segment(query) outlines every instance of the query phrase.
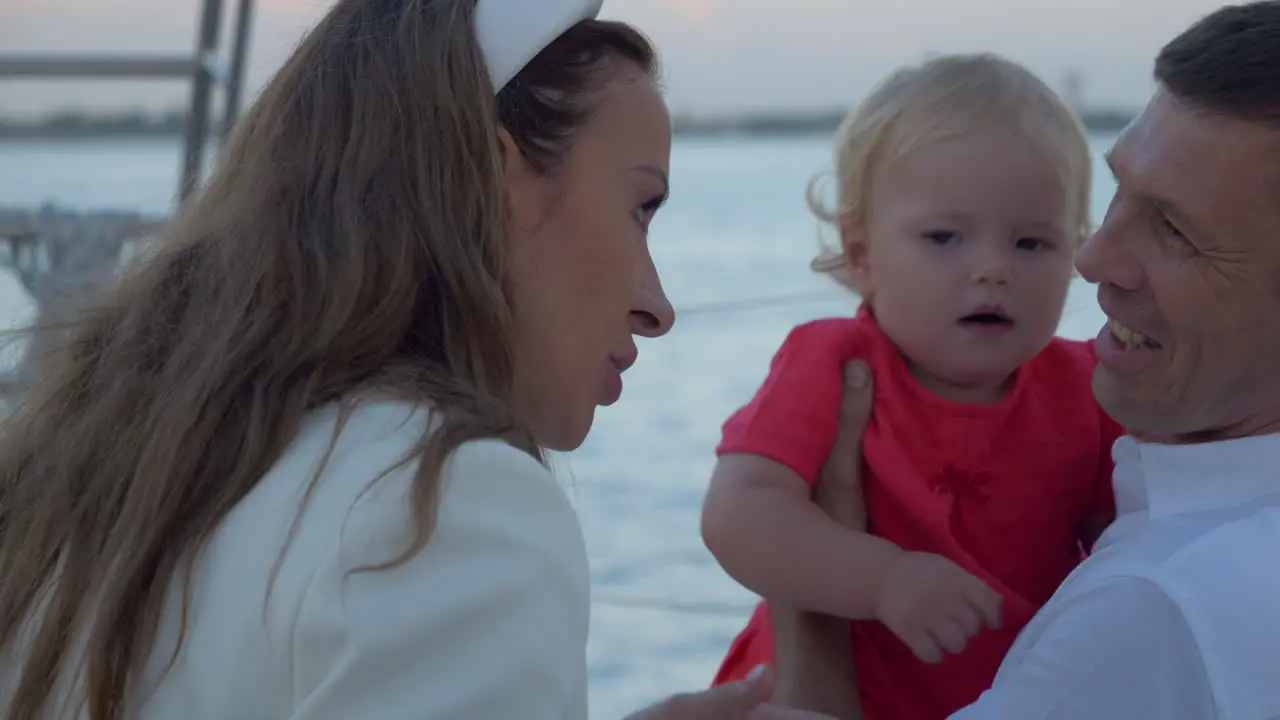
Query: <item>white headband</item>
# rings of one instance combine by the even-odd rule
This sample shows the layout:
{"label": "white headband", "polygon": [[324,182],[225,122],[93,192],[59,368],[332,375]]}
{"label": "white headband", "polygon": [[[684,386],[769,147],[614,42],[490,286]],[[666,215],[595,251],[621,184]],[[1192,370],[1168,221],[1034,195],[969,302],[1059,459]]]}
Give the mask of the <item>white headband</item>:
{"label": "white headband", "polygon": [[486,60],[495,91],[502,89],[540,52],[569,28],[581,21],[596,18],[605,0],[478,0],[474,11],[475,31],[482,53]]}

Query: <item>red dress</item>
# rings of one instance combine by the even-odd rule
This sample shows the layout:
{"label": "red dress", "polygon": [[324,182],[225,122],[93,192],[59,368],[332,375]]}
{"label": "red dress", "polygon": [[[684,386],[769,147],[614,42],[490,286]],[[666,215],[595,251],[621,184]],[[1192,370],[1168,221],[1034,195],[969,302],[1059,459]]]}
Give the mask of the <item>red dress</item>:
{"label": "red dress", "polygon": [[[792,469],[812,485],[834,443],[844,363],[857,357],[869,363],[875,383],[874,412],[862,439],[868,531],[906,549],[944,555],[1003,594],[1002,626],[973,637],[965,651],[932,666],[916,659],[908,647],[879,622],[853,622],[854,657],[864,714],[869,720],[938,720],[975,701],[988,687],[1017,634],[1081,560],[1080,528],[1087,517],[1113,511],[1110,448],[1123,430],[1103,413],[1092,396],[1091,378],[1095,362],[1091,343],[1055,339],[1017,372],[1011,392],[997,405],[952,403],[917,384],[902,357],[865,307],[855,318],[823,319],[795,327],[774,357],[768,377],[751,401],[726,420],[717,453],[747,453],[767,457]],[[762,604],[732,645],[714,684],[740,679],[756,665],[772,660],[772,640],[767,609]]]}

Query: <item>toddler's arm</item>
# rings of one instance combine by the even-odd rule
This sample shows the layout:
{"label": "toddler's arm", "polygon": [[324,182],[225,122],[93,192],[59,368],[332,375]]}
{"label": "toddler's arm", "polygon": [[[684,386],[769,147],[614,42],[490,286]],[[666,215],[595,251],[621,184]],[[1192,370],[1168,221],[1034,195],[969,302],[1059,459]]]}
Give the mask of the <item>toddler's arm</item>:
{"label": "toddler's arm", "polygon": [[751,401],[725,422],[716,465],[703,509],[702,532],[705,544],[730,576],[766,599],[801,610],[860,620],[880,619],[927,663],[939,660],[943,651],[958,652],[983,625],[998,625],[1000,597],[978,579],[941,555],[904,551],[885,539],[844,528],[810,500],[810,489],[832,450],[837,435],[844,364],[858,356],[856,329],[845,320],[811,322],[794,329],[773,359],[768,377]]}
{"label": "toddler's arm", "polygon": [[758,455],[731,453],[719,457],[703,507],[702,530],[704,542],[728,574],[741,584],[767,599],[805,610],[854,619],[874,619],[882,582],[903,552],[891,542],[841,526],[811,501],[809,486],[798,474],[781,464]]}
{"label": "toddler's arm", "polygon": [[703,510],[702,529],[704,541],[727,574],[768,601],[802,610],[858,620],[879,619],[925,663],[939,662],[945,654],[962,652],[971,636],[1000,624],[1001,597],[982,581],[943,556],[920,552],[906,552],[887,540],[843,527],[809,499],[808,486],[791,470],[759,456],[726,453],[717,464]]}
{"label": "toddler's arm", "polygon": [[898,550],[891,543],[843,528],[811,501],[810,489],[835,443],[843,388],[842,375],[845,363],[859,356],[859,327],[853,319],[826,319],[794,327],[772,359],[769,374],[750,402],[725,421],[716,465],[703,509],[702,528],[705,543],[730,576],[764,597],[798,609],[860,619],[873,617],[877,579]]}

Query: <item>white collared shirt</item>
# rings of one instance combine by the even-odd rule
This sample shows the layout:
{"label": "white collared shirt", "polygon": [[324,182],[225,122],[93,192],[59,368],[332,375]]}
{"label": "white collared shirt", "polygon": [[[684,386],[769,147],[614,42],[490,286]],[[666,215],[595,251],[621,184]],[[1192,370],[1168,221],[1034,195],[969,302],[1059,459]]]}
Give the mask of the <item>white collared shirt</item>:
{"label": "white collared shirt", "polygon": [[1068,578],[1021,634],[1004,661],[991,688],[972,705],[954,714],[951,720],[1280,720],[1280,433],[1228,441],[1188,445],[1149,445],[1124,436],[1113,446],[1118,519],[1096,544],[1095,553]]}

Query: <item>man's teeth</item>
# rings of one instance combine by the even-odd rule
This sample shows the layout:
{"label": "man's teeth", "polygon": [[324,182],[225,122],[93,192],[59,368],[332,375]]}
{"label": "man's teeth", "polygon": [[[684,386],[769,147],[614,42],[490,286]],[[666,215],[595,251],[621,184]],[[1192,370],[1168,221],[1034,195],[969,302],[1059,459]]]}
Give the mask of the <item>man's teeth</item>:
{"label": "man's teeth", "polygon": [[1112,334],[1124,345],[1129,348],[1154,348],[1159,345],[1150,340],[1140,333],[1125,326],[1114,320],[1109,320],[1108,328]]}

